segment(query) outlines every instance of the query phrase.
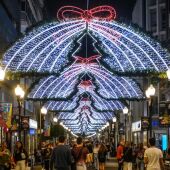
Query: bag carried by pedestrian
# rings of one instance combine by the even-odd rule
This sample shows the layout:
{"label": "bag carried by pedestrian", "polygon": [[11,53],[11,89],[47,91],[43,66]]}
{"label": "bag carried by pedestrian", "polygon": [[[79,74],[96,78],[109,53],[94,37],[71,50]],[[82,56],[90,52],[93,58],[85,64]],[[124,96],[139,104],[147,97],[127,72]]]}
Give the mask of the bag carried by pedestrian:
{"label": "bag carried by pedestrian", "polygon": [[99,162],[105,162],[106,158],[106,153],[104,152],[99,152],[98,154],[98,158]]}

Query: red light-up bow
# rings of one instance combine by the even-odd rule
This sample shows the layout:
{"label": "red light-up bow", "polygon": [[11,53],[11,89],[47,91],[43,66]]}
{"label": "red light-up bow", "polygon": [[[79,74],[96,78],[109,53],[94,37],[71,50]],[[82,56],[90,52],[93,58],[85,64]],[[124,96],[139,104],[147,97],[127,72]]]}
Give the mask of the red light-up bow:
{"label": "red light-up bow", "polygon": [[85,64],[96,63],[96,61],[102,56],[98,55],[95,55],[87,58],[85,58],[78,56],[74,56],[74,58],[75,58],[77,63],[81,63]]}
{"label": "red light-up bow", "polygon": [[81,97],[81,101],[90,101],[90,99],[88,98],[83,97],[82,99]]}
{"label": "red light-up bow", "polygon": [[85,81],[81,81],[80,86],[84,86],[88,87],[93,85],[91,80],[83,80]]}
{"label": "red light-up bow", "polygon": [[93,19],[97,20],[101,20],[110,21],[115,19],[116,17],[116,12],[114,8],[110,6],[100,6],[93,8],[89,10],[83,10],[80,8],[73,6],[65,6],[63,7],[62,7],[58,10],[57,17],[60,21],[66,21],[72,19],[77,19],[84,20],[88,22]]}

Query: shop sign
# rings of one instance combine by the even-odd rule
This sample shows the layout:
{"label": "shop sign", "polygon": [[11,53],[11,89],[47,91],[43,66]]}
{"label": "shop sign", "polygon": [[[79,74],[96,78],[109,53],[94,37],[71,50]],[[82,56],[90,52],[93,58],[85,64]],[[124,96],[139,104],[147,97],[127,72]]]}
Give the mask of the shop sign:
{"label": "shop sign", "polygon": [[148,130],[150,128],[150,124],[149,117],[141,117],[141,129],[144,130]]}
{"label": "shop sign", "polygon": [[165,127],[170,127],[170,103],[165,102],[161,102],[160,104],[159,115],[159,120],[160,126]]}
{"label": "shop sign", "polygon": [[119,125],[119,134],[124,134],[124,125],[125,124],[121,123]]}
{"label": "shop sign", "polygon": [[37,121],[33,120],[34,119],[29,119],[29,127],[33,129],[37,129],[38,125],[37,126]]}
{"label": "shop sign", "polygon": [[132,125],[132,132],[142,131],[141,130],[141,121],[136,121],[138,122],[133,122]]}
{"label": "shop sign", "polygon": [[27,116],[22,116],[21,119],[21,128],[24,130],[28,130],[29,128],[29,117]]}
{"label": "shop sign", "polygon": [[159,120],[160,126],[169,127],[170,125],[170,115],[166,114],[165,114],[161,116],[160,115]]}
{"label": "shop sign", "polygon": [[152,128],[157,128],[155,129],[159,128],[159,119],[153,119],[152,117]]}
{"label": "shop sign", "polygon": [[1,121],[5,121],[7,127],[10,128],[11,128],[12,114],[12,103],[0,103],[0,117]]}
{"label": "shop sign", "polygon": [[116,130],[115,129],[115,124],[113,122],[112,127],[112,131]]}
{"label": "shop sign", "polygon": [[35,135],[35,129],[30,129],[29,132],[30,135]]}
{"label": "shop sign", "polygon": [[17,131],[19,127],[19,116],[17,115],[13,115],[12,118],[12,122],[11,131]]}

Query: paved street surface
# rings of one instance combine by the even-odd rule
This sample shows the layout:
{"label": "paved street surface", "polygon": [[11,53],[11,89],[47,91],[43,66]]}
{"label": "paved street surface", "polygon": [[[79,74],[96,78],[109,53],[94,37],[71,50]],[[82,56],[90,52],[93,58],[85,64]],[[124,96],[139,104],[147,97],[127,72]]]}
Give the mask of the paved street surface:
{"label": "paved street surface", "polygon": [[[118,166],[116,158],[109,158],[109,159],[106,163],[106,169],[104,170],[117,170],[118,168]],[[42,170],[41,166],[34,166],[33,170]],[[88,170],[96,170],[93,168],[88,168]]]}
{"label": "paved street surface", "polygon": [[118,166],[116,158],[109,158],[109,159],[106,163],[106,170],[117,170],[118,168]]}
{"label": "paved street surface", "polygon": [[[118,166],[116,158],[109,158],[109,159],[106,163],[106,169],[104,170],[117,170],[118,168]],[[94,168],[88,168],[88,170],[94,170]]]}

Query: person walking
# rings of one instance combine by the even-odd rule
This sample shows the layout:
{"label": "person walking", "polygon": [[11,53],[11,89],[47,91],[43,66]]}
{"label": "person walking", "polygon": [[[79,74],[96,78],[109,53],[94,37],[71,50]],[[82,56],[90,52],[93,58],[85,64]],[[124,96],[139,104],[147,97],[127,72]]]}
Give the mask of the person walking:
{"label": "person walking", "polygon": [[16,144],[16,149],[15,147],[13,158],[14,156],[14,160],[16,163],[16,165],[15,170],[25,170],[27,166],[28,155],[25,149],[24,148],[24,147],[21,141],[17,141]]}
{"label": "person walking", "polygon": [[94,168],[97,170],[98,170],[99,166],[98,157],[98,152],[100,147],[98,142],[97,142],[94,147],[93,149],[94,161]]}
{"label": "person walking", "polygon": [[137,153],[137,161],[136,159],[137,163],[137,170],[143,170],[144,168],[144,152],[145,150],[143,146],[143,143],[140,143],[139,146]]}
{"label": "person walking", "polygon": [[6,142],[2,142],[2,144],[0,150],[0,170],[10,170],[11,168],[11,153],[9,149],[8,150]]}
{"label": "person walking", "polygon": [[123,159],[122,161],[123,157],[124,143],[125,143],[123,139],[119,144],[117,148],[117,157],[116,155],[118,162],[118,170],[122,170],[123,164]]}
{"label": "person walking", "polygon": [[105,170],[105,165],[107,153],[107,149],[105,145],[103,144],[101,144],[98,152],[98,156],[99,166],[99,170]]}
{"label": "person walking", "polygon": [[125,147],[123,153],[123,170],[132,170],[132,160],[133,162],[132,148],[130,142],[126,142]]}
{"label": "person walking", "polygon": [[83,141],[81,137],[78,137],[77,140],[77,145],[78,146],[74,147],[72,154],[73,153],[74,160],[76,161],[76,169],[79,170],[85,170],[87,169],[86,165],[86,161],[85,163],[87,155],[89,152],[87,148],[83,146]]}
{"label": "person walking", "polygon": [[45,170],[49,170],[49,166],[50,162],[49,164],[50,160],[50,159],[52,152],[51,144],[47,144],[45,149],[44,150],[44,166]]}
{"label": "person walking", "polygon": [[144,162],[146,165],[146,170],[162,170],[164,169],[163,156],[162,151],[160,149],[156,148],[155,144],[156,142],[155,138],[151,138],[149,139],[149,143],[150,147],[149,148],[145,150],[144,155]]}
{"label": "person walking", "polygon": [[71,153],[71,148],[70,150],[69,146],[65,145],[65,138],[64,136],[60,136],[58,142],[59,142],[57,146],[53,149],[50,161],[50,170],[53,170],[53,164],[55,169],[56,170],[70,170],[71,166],[71,160],[72,162]]}

